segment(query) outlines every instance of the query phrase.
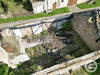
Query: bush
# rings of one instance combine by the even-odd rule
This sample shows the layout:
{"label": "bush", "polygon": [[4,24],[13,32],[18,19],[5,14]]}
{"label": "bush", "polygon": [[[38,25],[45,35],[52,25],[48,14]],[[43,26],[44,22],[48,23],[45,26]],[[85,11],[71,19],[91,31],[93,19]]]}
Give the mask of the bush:
{"label": "bush", "polygon": [[47,31],[42,31],[41,34],[43,35],[47,35]]}
{"label": "bush", "polygon": [[72,30],[72,26],[71,26],[70,22],[64,22],[62,25],[64,31],[67,31]]}

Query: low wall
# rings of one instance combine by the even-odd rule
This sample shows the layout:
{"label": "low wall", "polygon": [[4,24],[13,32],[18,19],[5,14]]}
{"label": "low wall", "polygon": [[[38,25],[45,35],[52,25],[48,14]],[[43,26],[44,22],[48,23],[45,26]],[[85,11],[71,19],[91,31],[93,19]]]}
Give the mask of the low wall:
{"label": "low wall", "polygon": [[[86,62],[81,65],[78,64],[78,65],[74,65],[74,64],[81,62],[81,61],[84,61],[90,59],[90,58],[93,58],[91,60],[97,60],[98,58],[100,58],[100,55],[99,54],[100,54],[100,50],[99,51],[95,51],[96,52],[91,53],[78,58],[75,58],[75,59],[70,60],[66,62],[51,67],[35,73],[31,75],[41,75],[42,74],[42,75],[48,75],[49,73],[51,73],[65,67],[67,68],[68,66],[70,66],[70,65],[74,65],[72,68],[69,67],[69,69],[66,70],[67,71],[71,69],[75,69],[75,68],[83,65],[86,64]],[[55,74],[50,74],[50,75],[55,75]],[[91,62],[91,61],[88,61],[88,62]],[[96,58],[95,56],[97,56]],[[57,72],[58,73],[59,71]],[[99,56],[98,55],[99,55]],[[94,58],[95,57],[95,58]],[[66,66],[67,66],[67,67]]]}

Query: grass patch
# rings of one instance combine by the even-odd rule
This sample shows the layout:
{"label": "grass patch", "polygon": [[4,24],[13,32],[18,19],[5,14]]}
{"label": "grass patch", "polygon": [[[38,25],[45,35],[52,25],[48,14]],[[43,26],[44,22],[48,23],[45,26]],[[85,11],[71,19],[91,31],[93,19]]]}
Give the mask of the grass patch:
{"label": "grass patch", "polygon": [[41,35],[47,35],[47,31],[43,31],[42,30]]}
{"label": "grass patch", "polygon": [[70,12],[68,8],[69,7],[63,7],[65,8],[56,9],[49,13],[47,14],[52,15],[60,14],[65,13],[66,13]]}
{"label": "grass patch", "polygon": [[49,17],[49,16],[58,14],[65,13],[69,12],[69,9],[67,7],[63,7],[65,8],[56,9],[49,13],[48,14],[43,12],[43,13],[36,14],[27,16],[16,17],[3,19],[0,19],[0,25],[2,23],[6,23],[16,21],[23,20],[32,19],[44,17]]}
{"label": "grass patch", "polygon": [[37,18],[44,17],[48,17],[49,15],[45,13],[40,13],[38,14],[26,16],[16,17],[3,19],[0,19],[0,23],[6,23],[15,21],[24,20]]}
{"label": "grass patch", "polygon": [[94,4],[90,4],[82,3],[77,5],[80,9],[84,9],[96,7],[100,6],[100,0],[95,0],[95,3]]}

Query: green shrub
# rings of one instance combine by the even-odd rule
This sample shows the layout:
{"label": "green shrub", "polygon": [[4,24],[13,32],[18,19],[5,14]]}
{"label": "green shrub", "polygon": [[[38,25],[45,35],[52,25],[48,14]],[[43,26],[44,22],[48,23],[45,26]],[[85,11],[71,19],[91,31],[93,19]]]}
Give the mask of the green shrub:
{"label": "green shrub", "polygon": [[47,35],[47,31],[42,31],[41,34],[43,35]]}
{"label": "green shrub", "polygon": [[70,22],[65,22],[62,24],[63,30],[67,31],[72,30],[72,26],[71,26]]}

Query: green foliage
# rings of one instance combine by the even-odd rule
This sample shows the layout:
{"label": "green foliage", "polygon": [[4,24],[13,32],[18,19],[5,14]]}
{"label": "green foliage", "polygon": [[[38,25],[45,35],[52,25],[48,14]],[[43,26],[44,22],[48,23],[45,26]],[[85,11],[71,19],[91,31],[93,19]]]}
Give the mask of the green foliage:
{"label": "green foliage", "polygon": [[10,68],[6,65],[0,65],[0,75],[8,75]]}
{"label": "green foliage", "polygon": [[11,75],[15,75],[13,71],[12,71],[8,74]]}
{"label": "green foliage", "polygon": [[16,21],[23,20],[32,19],[37,18],[50,16],[48,14],[44,13],[40,13],[38,14],[26,16],[16,17],[3,19],[0,19],[0,23],[4,23]]}
{"label": "green foliage", "polygon": [[92,21],[94,21],[95,20],[93,16],[91,20]]}
{"label": "green foliage", "polygon": [[26,16],[16,17],[3,19],[0,19],[0,23],[6,23],[15,21],[24,20],[38,18],[45,17],[49,17],[49,16],[58,14],[65,13],[69,12],[69,9],[67,7],[63,7],[65,8],[56,9],[49,13],[48,14],[44,13],[40,13],[32,15]]}
{"label": "green foliage", "polygon": [[72,26],[71,26],[70,22],[64,22],[62,25],[64,31],[67,31],[72,30]]}
{"label": "green foliage", "polygon": [[52,15],[53,15],[65,13],[69,12],[69,11],[68,7],[63,7],[65,8],[56,9],[49,13],[47,14]]}
{"label": "green foliage", "polygon": [[84,9],[96,7],[100,6],[100,0],[95,0],[95,4],[90,4],[82,3],[77,5],[80,9]]}
{"label": "green foliage", "polygon": [[10,2],[14,2],[16,0],[9,0]]}
{"label": "green foliage", "polygon": [[47,31],[42,31],[41,34],[43,35],[47,35]]}
{"label": "green foliage", "polygon": [[1,7],[1,11],[3,12],[0,13],[5,13],[4,9]]}
{"label": "green foliage", "polygon": [[[4,4],[3,5],[5,6],[3,8],[7,9],[12,7],[11,1],[9,0],[0,0],[0,5]],[[2,4],[1,4],[1,3],[2,3]]]}

